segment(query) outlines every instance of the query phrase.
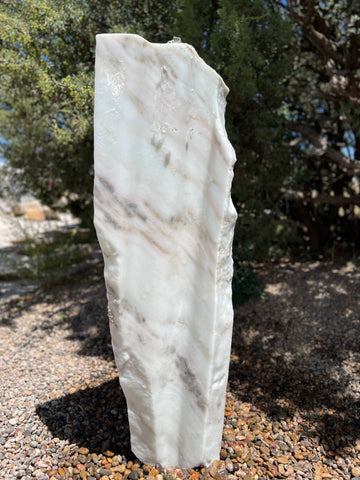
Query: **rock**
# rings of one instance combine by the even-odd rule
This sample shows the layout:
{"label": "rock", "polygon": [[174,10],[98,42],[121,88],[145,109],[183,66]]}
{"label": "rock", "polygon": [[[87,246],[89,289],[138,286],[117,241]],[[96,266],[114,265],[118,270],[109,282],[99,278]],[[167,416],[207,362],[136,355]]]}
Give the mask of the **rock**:
{"label": "rock", "polygon": [[157,469],[160,475],[161,474],[162,474],[164,470],[163,469],[162,465],[158,463],[155,465],[155,469]]}
{"label": "rock", "polygon": [[354,467],[351,469],[351,473],[353,477],[360,477],[360,467]]}
{"label": "rock", "polygon": [[45,216],[46,220],[59,220],[59,214],[48,206],[43,206],[42,209]]}
{"label": "rock", "polygon": [[[234,227],[237,215],[230,196],[235,154],[225,132],[224,113],[228,89],[216,72],[206,65],[191,46],[181,43],[151,44],[137,35],[121,34],[103,34],[97,36],[95,83],[95,157],[94,216],[98,239],[104,255],[112,341],[122,388],[127,398],[132,450],[142,462],[187,468],[199,465],[209,466],[220,453],[231,342],[233,313],[231,297],[232,260],[231,251]],[[232,431],[229,441],[236,439]]]}
{"label": "rock", "polygon": [[235,431],[232,429],[225,429],[223,432],[223,437],[225,441],[235,442]]}
{"label": "rock", "polygon": [[23,215],[26,220],[31,220],[42,221],[46,218],[41,205],[39,201],[33,198],[28,198],[24,197],[21,202],[22,203],[12,206],[11,212],[13,216],[18,216]]}
{"label": "rock", "polygon": [[44,221],[46,218],[44,213],[38,208],[31,208],[27,210],[24,216],[25,220],[30,221]]}
{"label": "rock", "polygon": [[112,475],[112,470],[104,468],[101,468],[99,471],[99,473],[103,476],[105,476]]}
{"label": "rock", "polygon": [[220,458],[221,460],[225,460],[227,458],[228,454],[228,453],[225,449],[221,449],[220,454]]}
{"label": "rock", "polygon": [[19,203],[12,205],[10,211],[12,217],[24,216],[25,220],[34,221],[55,220],[59,220],[59,214],[51,208],[49,206],[43,205],[36,199],[31,197],[24,197]]}
{"label": "rock", "polygon": [[277,457],[276,460],[281,464],[288,464],[289,462],[289,458],[285,457]]}
{"label": "rock", "polygon": [[89,453],[89,449],[84,447],[80,447],[78,452],[83,455],[87,455]]}
{"label": "rock", "polygon": [[[149,474],[151,471],[153,467],[150,464],[146,463],[143,466],[143,471],[145,474]],[[124,465],[124,469],[125,471],[125,467]]]}
{"label": "rock", "polygon": [[24,213],[21,205],[20,204],[16,204],[11,207],[11,213],[10,213],[12,217],[16,217],[24,215]]}
{"label": "rock", "polygon": [[114,473],[122,473],[124,472],[126,468],[125,465],[122,464],[122,465],[111,466],[113,467],[111,468]]}
{"label": "rock", "polygon": [[127,478],[130,480],[137,480],[139,479],[139,475],[137,471],[136,470],[132,470],[129,474]]}
{"label": "rock", "polygon": [[233,463],[230,458],[227,458],[225,462],[226,468],[228,471],[228,472],[232,473],[234,469],[233,464]]}
{"label": "rock", "polygon": [[304,458],[303,454],[299,451],[294,451],[294,458],[298,460],[303,460]]}

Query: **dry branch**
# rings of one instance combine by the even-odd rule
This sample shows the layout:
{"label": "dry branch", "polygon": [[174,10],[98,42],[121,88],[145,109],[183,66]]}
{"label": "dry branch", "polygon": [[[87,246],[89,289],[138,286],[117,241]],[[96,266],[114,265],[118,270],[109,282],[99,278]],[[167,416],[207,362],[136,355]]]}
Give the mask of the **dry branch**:
{"label": "dry branch", "polygon": [[360,175],[360,160],[352,160],[341,153],[341,151],[337,150],[329,145],[325,137],[324,137],[311,128],[307,126],[290,122],[288,128],[301,134],[304,139],[310,141],[317,150],[311,155],[321,157],[327,161],[339,165],[349,175],[355,176]]}

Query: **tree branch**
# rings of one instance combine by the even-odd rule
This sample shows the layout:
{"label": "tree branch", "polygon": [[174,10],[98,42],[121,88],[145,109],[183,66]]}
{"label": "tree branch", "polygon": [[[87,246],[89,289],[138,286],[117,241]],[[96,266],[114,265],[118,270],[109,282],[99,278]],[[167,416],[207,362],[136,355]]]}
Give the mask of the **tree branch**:
{"label": "tree branch", "polygon": [[356,205],[360,206],[360,196],[345,197],[340,195],[336,195],[334,196],[319,194],[319,195],[312,199],[312,202],[316,204],[329,204],[341,207],[341,206],[346,207],[344,206]]}
{"label": "tree branch", "polygon": [[319,32],[311,25],[307,26],[304,25],[304,33],[312,44],[316,48],[322,52],[322,53],[331,58],[336,62],[343,67],[345,67],[345,62],[343,56],[336,51],[336,48],[329,39]]}
{"label": "tree branch", "polygon": [[321,157],[332,163],[339,165],[349,175],[360,175],[360,160],[351,160],[339,151],[328,145],[326,138],[319,134],[311,128],[307,126],[294,123],[295,122],[289,122],[287,127],[291,130],[300,133],[302,137],[310,141],[317,150],[312,154],[315,156]]}
{"label": "tree branch", "polygon": [[306,14],[304,18],[304,25],[306,25],[306,26],[310,24],[314,13],[314,9],[316,2],[316,0],[308,0],[307,5],[307,10]]}
{"label": "tree branch", "polygon": [[[294,9],[291,3],[291,0],[287,0],[286,5],[282,4],[282,1],[277,0],[276,3],[287,11],[290,17],[291,18],[302,27],[304,34],[316,49],[323,53],[326,56],[331,58],[340,65],[345,68],[346,66],[346,62],[343,56],[338,52],[336,47],[325,34],[319,31],[311,24],[312,14],[312,2],[309,0],[309,10],[305,16]],[[317,10],[317,19],[322,18]]]}
{"label": "tree branch", "polygon": [[290,189],[282,189],[281,192],[284,198],[300,201],[303,203],[308,202],[313,204],[317,206],[321,204],[328,204],[340,207],[344,207],[352,205],[360,206],[360,196],[355,196],[347,197],[340,195],[334,195],[334,196],[322,194],[316,191],[310,192],[312,193],[292,190]]}

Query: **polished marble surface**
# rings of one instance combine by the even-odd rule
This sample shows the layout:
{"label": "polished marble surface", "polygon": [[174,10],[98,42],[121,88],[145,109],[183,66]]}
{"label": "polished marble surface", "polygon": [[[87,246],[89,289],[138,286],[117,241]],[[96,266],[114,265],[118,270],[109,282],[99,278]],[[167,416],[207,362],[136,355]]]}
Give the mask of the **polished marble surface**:
{"label": "polished marble surface", "polygon": [[219,457],[231,341],[233,313],[231,298],[232,260],[231,249],[236,213],[230,198],[230,192],[235,154],[225,132],[224,113],[228,90],[220,76],[203,62],[192,47],[183,43],[152,44],[137,35],[123,34],[103,34],[97,36],[95,80],[95,225],[105,261],[105,273],[113,347],[121,384],[127,399],[133,452],[143,461],[187,468],[202,464],[208,465]]}

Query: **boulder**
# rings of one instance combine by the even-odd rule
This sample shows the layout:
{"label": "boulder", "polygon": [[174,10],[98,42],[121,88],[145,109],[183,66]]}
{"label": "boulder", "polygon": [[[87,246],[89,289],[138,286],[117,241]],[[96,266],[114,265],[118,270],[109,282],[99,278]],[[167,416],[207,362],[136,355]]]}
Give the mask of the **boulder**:
{"label": "boulder", "polygon": [[47,206],[43,206],[38,200],[31,198],[24,198],[19,204],[14,204],[11,208],[11,216],[14,217],[24,216],[24,220],[34,221],[55,220],[59,220],[59,216],[57,212]]}
{"label": "boulder", "polygon": [[26,212],[24,216],[25,220],[36,221],[44,221],[46,218],[44,212],[39,208],[29,208]]}

